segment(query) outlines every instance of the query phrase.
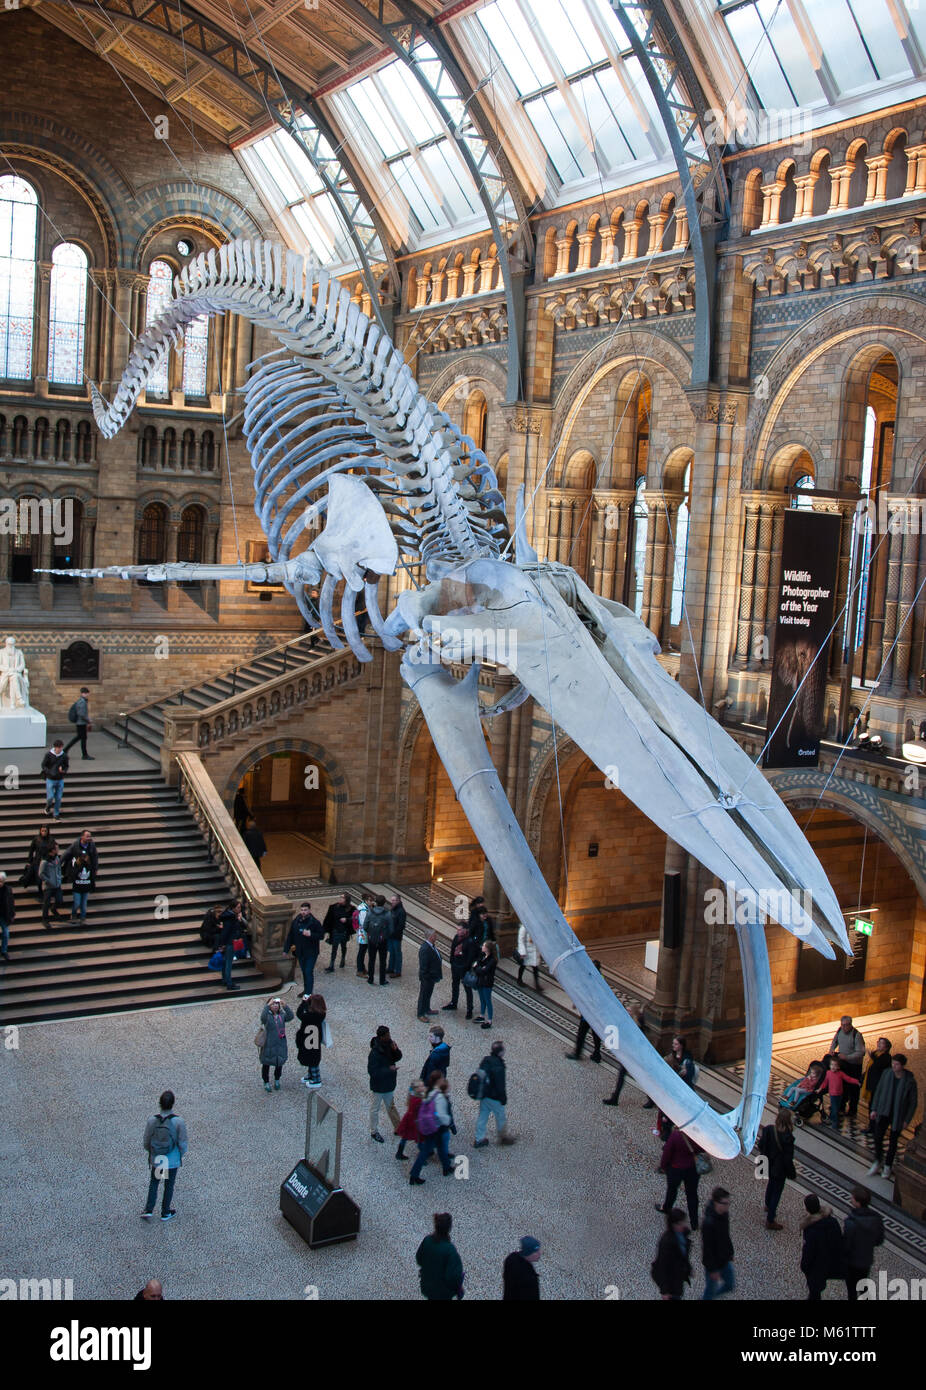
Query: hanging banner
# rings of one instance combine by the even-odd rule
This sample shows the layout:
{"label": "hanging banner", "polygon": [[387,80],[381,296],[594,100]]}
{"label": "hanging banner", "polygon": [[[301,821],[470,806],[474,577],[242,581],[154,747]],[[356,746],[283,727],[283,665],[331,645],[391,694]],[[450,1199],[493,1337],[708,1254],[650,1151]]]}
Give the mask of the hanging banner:
{"label": "hanging banner", "polygon": [[764,767],[817,767],[820,741],[825,727],[825,698],[831,628],[833,623],[841,524],[840,515],[792,509],[784,513],[781,576],[772,649],[771,680],[767,722],[768,747],[764,757]]}

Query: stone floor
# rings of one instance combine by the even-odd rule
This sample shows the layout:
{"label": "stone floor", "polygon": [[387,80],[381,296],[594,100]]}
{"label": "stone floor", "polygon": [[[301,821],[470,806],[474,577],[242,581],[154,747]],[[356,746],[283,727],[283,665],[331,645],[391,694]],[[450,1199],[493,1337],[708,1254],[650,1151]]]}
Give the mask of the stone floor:
{"label": "stone floor", "polygon": [[[342,1183],[362,1207],[362,1232],[356,1242],[312,1253],[278,1211],[279,1185],[302,1152],[306,1097],[295,1060],[284,1069],[282,1092],[267,1095],[261,1087],[253,1039],[259,1012],[251,999],[22,1028],[16,1046],[0,1051],[2,1203],[0,1277],[72,1278],[75,1298],[130,1298],[148,1277],[162,1278],[167,1298],[302,1299],[313,1288],[320,1299],[398,1299],[419,1297],[414,1253],[436,1210],[450,1210],[470,1298],[499,1298],[501,1262],[524,1233],[541,1239],[540,1286],[546,1299],[601,1299],[610,1286],[625,1300],[655,1297],[648,1272],[662,1224],[652,1202],[662,1197],[662,1180],[653,1173],[659,1151],[641,1093],[629,1082],[617,1111],[600,1106],[611,1078],[592,1064],[566,1061],[561,1041],[515,1008],[499,1000],[494,1031],[484,1032],[458,1014],[441,1014],[453,1047],[450,1075],[459,1133],[454,1148],[469,1159],[469,1177],[445,1179],[430,1165],[424,1187],[412,1189],[391,1144],[373,1144],[368,1132],[367,1046],[377,1023],[388,1023],[405,1055],[399,1067],[399,1100],[426,1058],[426,1026],[414,1020],[415,971],[383,989],[358,978],[351,967],[316,979],[328,1000],[334,1046],[323,1058],[323,1096],[344,1112]],[[778,1235],[764,1231],[761,1218],[762,1188],[748,1159],[715,1164],[715,1173],[702,1181],[702,1200],[717,1181],[731,1189],[740,1298],[802,1298],[797,1223],[803,1190],[790,1184],[779,1212],[788,1229]],[[172,1086],[189,1129],[190,1149],[175,1191],[176,1220],[167,1224],[140,1220],[148,1175],[140,1144],[144,1124],[163,1086]],[[521,1138],[513,1148],[471,1149],[476,1106],[465,1094],[465,1081],[497,1035],[507,1042],[511,1125]],[[925,1271],[885,1245],[875,1266],[895,1275],[921,1277]],[[844,1299],[844,1288],[830,1285],[830,1297]]]}

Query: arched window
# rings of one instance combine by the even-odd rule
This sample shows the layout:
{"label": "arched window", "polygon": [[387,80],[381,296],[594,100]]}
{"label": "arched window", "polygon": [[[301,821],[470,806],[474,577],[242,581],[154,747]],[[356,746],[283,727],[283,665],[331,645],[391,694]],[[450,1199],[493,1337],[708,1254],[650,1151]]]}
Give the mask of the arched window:
{"label": "arched window", "polygon": [[139,533],[138,564],[160,564],[165,562],[166,556],[167,531],[168,517],[167,509],[162,503],[150,503],[144,508]]}
{"label": "arched window", "polygon": [[35,421],[33,431],[33,454],[36,459],[47,459],[49,455],[49,420],[44,417],[38,417]]}
{"label": "arched window", "polygon": [[183,510],[177,540],[177,557],[180,562],[203,563],[204,517],[203,508],[197,505],[191,505]]}
{"label": "arched window", "polygon": [[53,252],[50,291],[48,362],[48,378],[50,382],[63,385],[80,384],[83,379],[83,370],[87,275],[87,257],[79,246],[66,242],[58,245]]}
{"label": "arched window", "polygon": [[203,433],[201,441],[200,460],[200,466],[203,471],[213,471],[215,467],[215,449],[214,434],[210,429]]}
{"label": "arched window", "polygon": [[14,418],[12,426],[12,452],[14,457],[25,458],[28,454],[28,421],[25,416],[19,415]]}
{"label": "arched window", "polygon": [[686,470],[683,486],[685,496],[679,506],[676,520],[670,625],[674,626],[681,622],[687,569],[687,561],[690,515],[690,486],[691,464]]}
{"label": "arched window", "polygon": [[32,186],[15,175],[4,175],[0,180],[0,379],[26,380],[32,376],[32,357],[37,221],[37,196]]}
{"label": "arched window", "polygon": [[207,373],[209,320],[206,315],[191,322],[186,329],[184,339],[182,384],[185,395],[193,397],[205,397],[207,393]]}
{"label": "arched window", "polygon": [[632,540],[633,572],[633,610],[637,617],[642,615],[649,513],[646,499],[645,478],[641,476],[637,480],[633,512],[634,526]]}
{"label": "arched window", "polygon": [[793,505],[797,509],[813,511],[813,499],[812,494],[815,486],[814,477],[810,474],[805,474],[796,480],[794,487],[800,490],[793,498]]}
{"label": "arched window", "polygon": [[36,519],[41,516],[40,499],[33,496],[25,496],[18,499],[16,532],[13,537],[12,547],[10,577],[12,583],[32,583],[35,569],[41,565],[41,528]]}
{"label": "arched window", "polygon": [[487,432],[487,403],[485,395],[480,390],[476,390],[471,393],[466,402],[463,423],[463,433],[472,439],[478,450],[485,452]]}
{"label": "arched window", "polygon": [[[146,301],[146,327],[150,326],[170,301],[172,276],[171,266],[161,260],[153,260],[148,268],[150,278]],[[149,374],[146,385],[147,396],[166,397],[169,393],[169,352],[163,361]]]}
{"label": "arched window", "polygon": [[171,427],[167,427],[164,432],[162,439],[161,454],[161,465],[163,469],[175,469],[177,464],[177,452],[176,431]]}
{"label": "arched window", "polygon": [[55,437],[55,458],[59,461],[70,461],[71,434],[70,422],[66,419],[59,419],[56,424]]}
{"label": "arched window", "polygon": [[144,429],[139,438],[139,462],[142,467],[155,468],[157,464],[158,454],[157,435],[154,427],[149,425]]}
{"label": "arched window", "polygon": [[195,467],[196,446],[195,433],[190,428],[183,432],[181,443],[181,469],[189,471]]}
{"label": "arched window", "polygon": [[93,453],[93,437],[89,421],[84,420],[77,423],[76,432],[75,462],[92,463]]}

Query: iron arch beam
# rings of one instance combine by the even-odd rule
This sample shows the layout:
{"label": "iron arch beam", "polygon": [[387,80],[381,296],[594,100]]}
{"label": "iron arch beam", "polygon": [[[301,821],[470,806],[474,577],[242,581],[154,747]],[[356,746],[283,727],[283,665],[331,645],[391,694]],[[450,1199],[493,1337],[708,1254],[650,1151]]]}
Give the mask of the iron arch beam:
{"label": "iron arch beam", "polygon": [[694,261],[696,321],[691,386],[707,386],[712,379],[715,302],[715,243],[725,235],[729,220],[729,199],[720,153],[713,141],[705,140],[702,127],[705,99],[696,75],[662,0],[609,0],[655,99],[677,167],[688,219],[690,243]]}
{"label": "iron arch beam", "polygon": [[299,91],[289,95],[273,66],[255,55],[218,25],[187,8],[183,13],[164,0],[56,0],[50,0],[73,9],[85,10],[99,20],[101,12],[115,25],[121,21],[155,33],[191,53],[269,111],[275,122],[296,141],[306,158],[310,161],[338,212],[355,253],[370,296],[373,315],[384,332],[392,336],[391,311],[384,316],[379,301],[379,280],[374,265],[387,266],[393,299],[398,293],[399,275],[388,232],[351,160],[344,154],[338,136],[311,97]]}
{"label": "iron arch beam", "polygon": [[[404,19],[386,25],[356,0],[337,0],[337,8],[355,19],[382,42],[408,67],[430,102],[464,162],[483,205],[496,246],[506,300],[508,320],[508,357],[506,403],[513,404],[521,397],[521,361],[524,320],[523,276],[533,259],[533,245],[524,197],[500,141],[486,122],[478,104],[477,93],[469,83],[440,30],[409,0],[397,0]],[[513,266],[501,220],[517,222],[518,266]]]}

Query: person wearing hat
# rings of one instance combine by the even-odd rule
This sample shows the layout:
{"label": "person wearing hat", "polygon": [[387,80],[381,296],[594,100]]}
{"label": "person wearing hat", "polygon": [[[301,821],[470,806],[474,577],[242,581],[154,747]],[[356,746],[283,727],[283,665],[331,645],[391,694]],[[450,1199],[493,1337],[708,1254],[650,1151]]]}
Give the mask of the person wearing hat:
{"label": "person wearing hat", "polygon": [[539,1281],[535,1266],[540,1254],[540,1242],[534,1237],[526,1236],[520,1239],[519,1250],[511,1253],[505,1259],[503,1269],[503,1301],[536,1301],[540,1300]]}

